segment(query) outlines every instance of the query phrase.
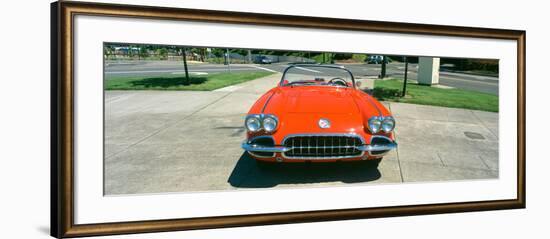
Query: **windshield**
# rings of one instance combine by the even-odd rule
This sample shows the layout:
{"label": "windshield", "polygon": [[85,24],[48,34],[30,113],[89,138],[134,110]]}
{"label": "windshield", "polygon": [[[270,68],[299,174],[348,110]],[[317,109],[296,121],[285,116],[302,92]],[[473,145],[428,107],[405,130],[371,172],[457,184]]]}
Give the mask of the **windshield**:
{"label": "windshield", "polygon": [[347,70],[341,67],[337,66],[308,65],[307,65],[294,65],[286,69],[281,81],[281,86],[306,85],[317,85],[343,87],[354,87],[354,80],[352,74]]}

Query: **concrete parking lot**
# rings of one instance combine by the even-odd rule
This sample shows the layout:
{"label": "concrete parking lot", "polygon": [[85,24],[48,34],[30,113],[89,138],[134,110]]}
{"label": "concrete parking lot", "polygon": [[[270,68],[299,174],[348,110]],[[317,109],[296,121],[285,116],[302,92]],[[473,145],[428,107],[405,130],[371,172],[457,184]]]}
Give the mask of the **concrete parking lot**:
{"label": "concrete parking lot", "polygon": [[263,78],[209,92],[183,91],[105,91],[105,181],[104,190],[106,195],[145,193],[200,191],[285,187],[303,187],[365,183],[385,183],[498,178],[498,113],[387,102],[383,103],[393,112],[397,122],[396,135],[399,146],[398,150],[387,155],[377,169],[360,163],[316,164],[281,164],[267,170],[260,170],[239,146],[245,136],[243,121],[245,114],[258,97],[278,82],[280,73]]}

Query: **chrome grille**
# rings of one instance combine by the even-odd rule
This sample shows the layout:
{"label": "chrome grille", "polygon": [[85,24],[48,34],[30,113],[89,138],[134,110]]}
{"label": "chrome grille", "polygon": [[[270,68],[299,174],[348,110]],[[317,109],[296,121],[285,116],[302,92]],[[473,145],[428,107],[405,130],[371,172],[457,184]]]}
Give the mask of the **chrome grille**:
{"label": "chrome grille", "polygon": [[355,147],[363,145],[363,142],[359,136],[355,135],[297,135],[288,137],[284,140],[283,145],[292,149],[284,153],[284,156],[288,158],[297,158],[320,159],[342,158],[359,157],[364,153]]}

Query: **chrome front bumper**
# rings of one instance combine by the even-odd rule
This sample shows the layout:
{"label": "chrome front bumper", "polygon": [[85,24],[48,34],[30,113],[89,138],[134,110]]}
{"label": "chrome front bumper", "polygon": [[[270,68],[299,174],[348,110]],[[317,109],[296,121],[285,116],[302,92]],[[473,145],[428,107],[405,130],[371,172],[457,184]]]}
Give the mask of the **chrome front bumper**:
{"label": "chrome front bumper", "polygon": [[[381,144],[377,144],[363,145],[355,146],[354,148],[360,151],[367,152],[373,156],[382,156],[392,150],[397,148],[397,143],[387,137],[388,143]],[[242,142],[241,147],[245,150],[249,152],[254,152],[277,153],[284,153],[292,150],[292,147],[280,146],[264,146],[262,145],[249,143],[249,139]],[[378,153],[372,153],[376,151]],[[376,137],[381,137],[380,135]],[[361,156],[364,154],[360,155]]]}
{"label": "chrome front bumper", "polygon": [[245,140],[241,145],[242,148],[247,151],[264,152],[281,153],[286,152],[291,150],[292,148],[281,146],[264,146],[256,144],[252,144],[248,143],[248,140]]}
{"label": "chrome front bumper", "polygon": [[367,152],[376,151],[387,151],[392,150],[397,148],[397,143],[393,142],[391,143],[390,143],[382,145],[364,145],[356,147],[358,150]]}

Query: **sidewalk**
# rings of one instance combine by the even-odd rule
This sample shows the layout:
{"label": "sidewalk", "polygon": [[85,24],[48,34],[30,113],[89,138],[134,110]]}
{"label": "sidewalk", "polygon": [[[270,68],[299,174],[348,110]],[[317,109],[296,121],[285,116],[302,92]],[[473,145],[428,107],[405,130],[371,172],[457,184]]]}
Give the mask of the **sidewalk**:
{"label": "sidewalk", "polygon": [[400,169],[404,182],[473,179],[498,178],[498,113],[461,109],[388,102],[384,102],[396,119],[396,135],[399,146],[395,156],[399,163]]}

